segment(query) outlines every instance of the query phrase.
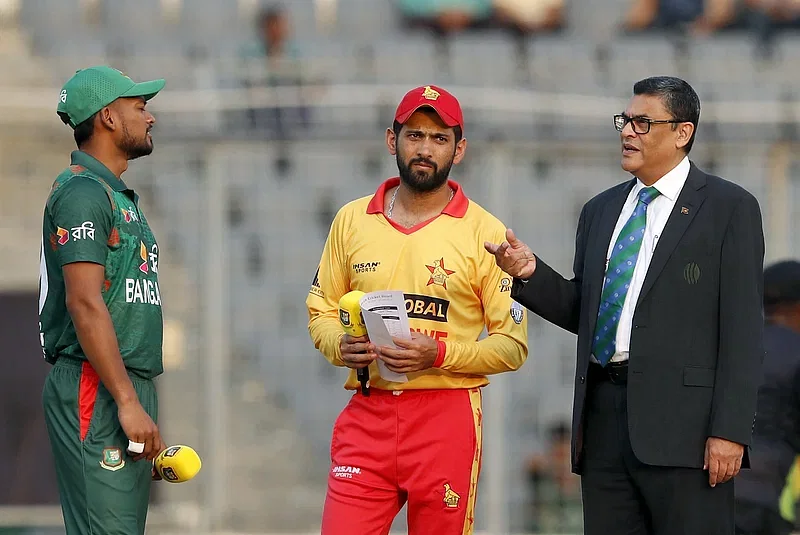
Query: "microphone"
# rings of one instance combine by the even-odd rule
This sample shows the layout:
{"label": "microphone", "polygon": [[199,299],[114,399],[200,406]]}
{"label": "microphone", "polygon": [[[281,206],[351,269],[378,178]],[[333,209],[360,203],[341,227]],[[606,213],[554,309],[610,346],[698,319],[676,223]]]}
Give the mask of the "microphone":
{"label": "microphone", "polygon": [[[345,294],[339,301],[339,316],[340,322],[345,332],[351,336],[356,337],[365,336],[367,331],[361,310],[360,301],[365,293],[356,289]],[[356,370],[358,379],[361,385],[362,395],[369,397],[369,370],[367,366]]]}

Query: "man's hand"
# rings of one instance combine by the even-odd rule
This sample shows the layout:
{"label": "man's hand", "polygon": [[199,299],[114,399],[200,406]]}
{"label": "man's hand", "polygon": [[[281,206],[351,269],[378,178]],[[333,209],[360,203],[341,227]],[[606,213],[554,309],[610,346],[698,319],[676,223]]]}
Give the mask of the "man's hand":
{"label": "man's hand", "polygon": [[706,444],[704,459],[704,470],[709,470],[709,483],[711,487],[715,487],[719,483],[724,483],[728,481],[738,474],[741,468],[744,449],[743,445],[720,438],[716,437],[708,437]]}
{"label": "man's hand", "polygon": [[438,353],[438,342],[432,338],[417,332],[411,331],[411,341],[393,338],[395,344],[399,349],[384,347],[378,348],[378,358],[385,362],[388,369],[394,372],[403,374],[421,371],[431,368],[436,360]]}
{"label": "man's hand", "polygon": [[151,461],[162,451],[166,448],[156,425],[137,399],[126,404],[118,406],[118,418],[122,428],[129,440],[135,442],[144,444],[144,451],[134,457],[134,461],[138,461],[145,458]]}
{"label": "man's hand", "polygon": [[513,231],[509,228],[506,232],[506,241],[501,244],[493,244],[485,241],[484,246],[487,251],[495,256],[496,263],[504,272],[513,277],[523,279],[528,279],[533,275],[536,265],[536,259],[530,248],[525,244],[517,239]]}
{"label": "man's hand", "polygon": [[355,337],[345,334],[340,342],[341,357],[345,364],[348,368],[357,369],[368,367],[377,357],[375,345],[371,344],[367,336]]}

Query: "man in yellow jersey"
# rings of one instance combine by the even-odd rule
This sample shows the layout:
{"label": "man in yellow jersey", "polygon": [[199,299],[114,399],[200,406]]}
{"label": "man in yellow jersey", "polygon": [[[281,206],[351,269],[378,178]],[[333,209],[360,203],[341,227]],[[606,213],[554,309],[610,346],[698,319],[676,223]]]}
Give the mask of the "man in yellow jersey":
{"label": "man in yellow jersey", "polygon": [[[524,310],[510,298],[511,281],[483,250],[484,241],[503,240],[505,225],[466,196],[460,185],[448,177],[452,166],[462,161],[467,145],[461,108],[456,98],[440,87],[424,86],[408,92],[397,108],[394,124],[385,134],[389,153],[396,157],[400,175],[381,184],[374,195],[352,201],[340,209],[333,221],[307,301],[310,334],[314,344],[333,365],[351,368],[345,387],[356,392],[335,422],[331,444],[331,467],[322,523],[322,535],[387,535],[397,513],[407,501],[410,534],[471,534],[481,454],[481,388],[489,383],[487,375],[519,369],[527,357],[527,325]],[[412,341],[396,341],[397,349],[375,346],[366,337],[354,338],[344,334],[338,317],[338,299],[351,290],[371,291],[402,290],[412,332]],[[381,359],[389,370],[406,375],[408,382],[390,382],[380,376],[377,361]],[[356,370],[369,366],[371,396],[361,394]],[[485,327],[489,336],[478,341]]]}

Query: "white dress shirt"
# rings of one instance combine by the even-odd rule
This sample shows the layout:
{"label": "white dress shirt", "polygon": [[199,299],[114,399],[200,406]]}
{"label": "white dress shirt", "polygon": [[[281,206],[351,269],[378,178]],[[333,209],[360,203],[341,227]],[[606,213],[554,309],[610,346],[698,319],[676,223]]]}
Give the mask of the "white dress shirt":
{"label": "white dress shirt", "polygon": [[[630,285],[622,310],[616,336],[616,350],[610,361],[615,362],[627,361],[629,357],[630,339],[634,310],[640,294],[646,274],[656,246],[690,171],[688,155],[673,169],[652,185],[661,193],[648,206],[646,213],[646,224],[645,231]],[[606,267],[619,234],[637,205],[639,192],[646,187],[637,177],[636,183],[630,192],[621,211],[607,251]],[[592,362],[597,361],[592,354]]]}

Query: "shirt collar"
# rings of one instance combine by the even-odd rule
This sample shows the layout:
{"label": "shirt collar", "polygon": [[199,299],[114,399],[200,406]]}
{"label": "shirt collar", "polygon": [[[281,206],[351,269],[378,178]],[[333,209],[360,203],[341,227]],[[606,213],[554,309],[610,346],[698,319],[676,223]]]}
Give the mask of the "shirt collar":
{"label": "shirt collar", "polygon": [[111,187],[117,191],[124,191],[129,189],[121,179],[117,177],[101,162],[92,156],[82,151],[76,150],[71,153],[71,163],[74,165],[81,165],[101,178]]}
{"label": "shirt collar", "polygon": [[[659,193],[674,203],[687,179],[691,166],[687,155],[683,158],[679,164],[652,185],[659,191]],[[634,188],[634,195],[638,195],[638,192],[646,186],[637,178],[636,184]]]}
{"label": "shirt collar", "polygon": [[[466,213],[469,204],[469,200],[458,183],[452,180],[448,180],[448,184],[454,191],[453,197],[441,213],[458,218],[462,218]],[[367,214],[378,214],[384,212],[384,201],[386,192],[392,188],[400,184],[400,177],[394,177],[387,180],[381,184],[367,206]]]}

